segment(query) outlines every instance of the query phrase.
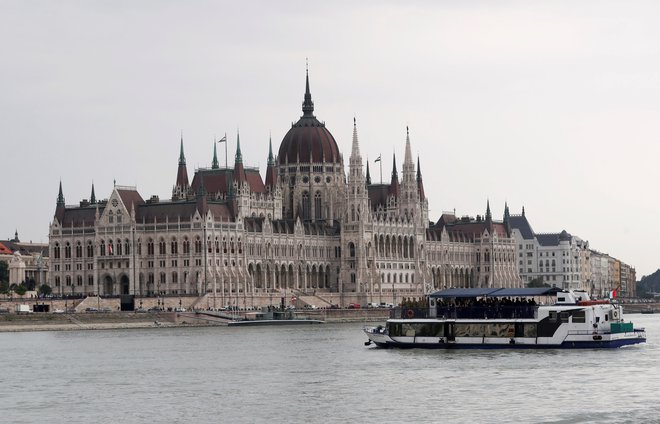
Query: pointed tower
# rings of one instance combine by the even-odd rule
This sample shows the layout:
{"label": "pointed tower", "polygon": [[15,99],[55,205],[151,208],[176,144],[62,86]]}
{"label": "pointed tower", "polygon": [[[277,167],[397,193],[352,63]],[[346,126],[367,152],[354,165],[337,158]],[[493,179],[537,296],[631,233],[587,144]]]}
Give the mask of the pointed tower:
{"label": "pointed tower", "polygon": [[65,199],[63,193],[61,180],[60,179],[59,186],[59,190],[57,199],[55,216],[59,221],[61,224],[63,221],[65,210]]}
{"label": "pointed tower", "polygon": [[212,160],[212,169],[219,169],[219,163],[217,157],[217,143],[214,139],[213,159]]}
{"label": "pointed tower", "polygon": [[429,227],[428,210],[428,200],[425,196],[425,193],[423,183],[419,155],[417,161],[417,173],[416,178],[418,198],[419,198],[421,225],[425,228]]}
{"label": "pointed tower", "polygon": [[178,165],[177,177],[175,185],[172,192],[172,201],[186,199],[188,193],[189,187],[189,183],[183,146],[183,137],[181,134],[180,149],[180,154],[179,158]]}
{"label": "pointed tower", "polygon": [[421,171],[419,156],[418,155],[417,162],[417,173],[416,178],[417,184],[417,188],[420,201],[422,201],[426,200],[425,195]]}
{"label": "pointed tower", "polygon": [[90,204],[96,204],[97,201],[96,200],[94,185],[94,183],[92,183],[90,198]]}
{"label": "pointed tower", "polygon": [[273,138],[269,137],[269,152],[267,162],[266,177],[265,184],[266,188],[269,192],[274,193],[275,191],[277,180],[277,173],[275,161],[272,150],[272,139]]}
{"label": "pointed tower", "polygon": [[240,135],[237,130],[237,144],[235,158],[235,163],[233,173],[233,181],[236,187],[236,188],[240,189],[247,180],[244,169],[243,165],[241,149],[240,144]]}
{"label": "pointed tower", "polygon": [[405,153],[403,167],[401,187],[401,200],[399,204],[400,213],[410,216],[419,216],[418,212],[419,200],[415,170],[415,166],[412,157],[409,132],[409,128],[406,126],[406,136]]}
{"label": "pointed tower", "polygon": [[367,186],[362,167],[362,160],[360,152],[356,121],[354,117],[354,123],[351,154],[349,160],[349,169],[346,196],[346,205],[345,224],[342,228],[341,235],[341,245],[343,249],[347,249],[348,254],[341,260],[341,278],[344,290],[359,292],[364,291],[367,283],[372,283],[367,267],[367,259],[365,255],[366,245],[373,235],[370,229],[366,228],[365,224],[370,220]]}
{"label": "pointed tower", "polygon": [[250,204],[250,187],[248,183],[242,160],[242,155],[240,145],[240,135],[237,130],[237,143],[234,168],[232,177],[233,181],[232,186],[232,192],[235,203],[235,215],[239,218],[247,215]]}
{"label": "pointed tower", "polygon": [[400,185],[398,177],[398,172],[396,166],[396,156],[397,155],[393,154],[393,165],[391,177],[391,181],[389,189],[389,196],[392,196],[398,199],[400,195]]}
{"label": "pointed tower", "polygon": [[369,166],[369,162],[367,159],[366,168],[366,183],[367,185],[371,185],[371,180]]}
{"label": "pointed tower", "polygon": [[508,204],[506,201],[505,204],[503,219],[503,223],[506,229],[507,233],[507,237],[511,237],[510,217],[509,209]]}
{"label": "pointed tower", "polygon": [[489,200],[487,200],[487,207],[485,217],[485,222],[487,227],[491,233],[492,235],[492,216],[489,203]]}

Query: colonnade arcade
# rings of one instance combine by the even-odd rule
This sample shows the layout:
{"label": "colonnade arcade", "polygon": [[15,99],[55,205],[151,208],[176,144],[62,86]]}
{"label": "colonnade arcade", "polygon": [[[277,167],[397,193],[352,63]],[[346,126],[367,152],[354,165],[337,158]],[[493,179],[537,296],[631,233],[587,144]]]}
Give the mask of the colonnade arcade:
{"label": "colonnade arcade", "polygon": [[255,292],[289,289],[300,290],[302,291],[319,289],[326,290],[331,288],[331,269],[329,263],[309,264],[277,263],[250,262],[247,269],[248,275],[248,279],[252,284]]}

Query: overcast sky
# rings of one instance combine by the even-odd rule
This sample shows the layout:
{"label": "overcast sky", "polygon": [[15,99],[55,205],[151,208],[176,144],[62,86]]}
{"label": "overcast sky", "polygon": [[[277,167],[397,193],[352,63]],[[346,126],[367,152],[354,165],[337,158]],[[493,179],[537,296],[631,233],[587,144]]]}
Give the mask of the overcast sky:
{"label": "overcast sky", "polygon": [[[394,152],[400,173],[408,124],[413,153],[419,155],[432,221],[444,211],[473,216],[484,213],[488,199],[496,219],[502,219],[505,200],[514,214],[524,207],[535,233],[567,231],[589,241],[591,248],[605,252],[637,268],[638,278],[660,267],[660,199],[658,195],[660,144],[660,2],[654,1],[445,1],[379,2],[207,1],[0,1],[0,120],[2,169],[0,239],[12,237],[16,228],[22,241],[47,242],[60,179],[68,205],[89,197],[92,181],[98,198],[108,198],[114,185],[135,185],[145,199],[153,194],[169,199],[176,175],[181,130],[190,177],[196,167],[211,166],[213,138],[228,134],[231,164],[239,128],[244,163],[265,169],[270,133],[276,153],[281,139],[300,114],[304,91],[305,58],[309,58],[310,81],[316,116],[327,123],[348,163],[354,115],[357,119],[362,156],[370,158],[372,180],[379,180],[376,156],[383,154],[383,179],[389,181]],[[224,148],[220,144],[219,161],[224,163]]]}

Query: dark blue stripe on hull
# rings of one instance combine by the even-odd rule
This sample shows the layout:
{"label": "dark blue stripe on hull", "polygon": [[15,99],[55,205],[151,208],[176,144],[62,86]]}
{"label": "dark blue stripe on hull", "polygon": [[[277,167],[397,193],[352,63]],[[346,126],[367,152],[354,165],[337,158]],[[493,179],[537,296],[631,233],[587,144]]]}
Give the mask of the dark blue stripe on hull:
{"label": "dark blue stripe on hull", "polygon": [[429,349],[582,349],[605,348],[618,348],[627,345],[631,345],[641,343],[645,343],[647,339],[620,339],[622,340],[605,341],[564,342],[560,345],[522,344],[466,344],[444,343],[417,343],[413,344],[407,343],[390,343],[385,346],[377,344],[380,347],[410,349],[414,348]]}

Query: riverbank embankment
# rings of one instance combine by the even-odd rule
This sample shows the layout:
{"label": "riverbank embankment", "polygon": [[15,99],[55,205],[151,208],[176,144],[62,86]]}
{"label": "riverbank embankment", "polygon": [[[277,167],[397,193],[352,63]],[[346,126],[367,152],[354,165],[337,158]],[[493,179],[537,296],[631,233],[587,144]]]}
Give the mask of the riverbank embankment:
{"label": "riverbank embankment", "polygon": [[[119,329],[184,327],[217,326],[227,325],[230,320],[219,316],[215,317],[207,313],[185,312],[84,312],[82,313],[58,313],[0,314],[0,332],[50,331],[93,330]],[[372,322],[385,321],[389,316],[389,309],[327,309],[319,310],[300,311],[295,316],[300,319],[311,319],[329,322]],[[242,316],[243,312],[235,312],[237,317]]]}

